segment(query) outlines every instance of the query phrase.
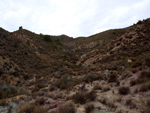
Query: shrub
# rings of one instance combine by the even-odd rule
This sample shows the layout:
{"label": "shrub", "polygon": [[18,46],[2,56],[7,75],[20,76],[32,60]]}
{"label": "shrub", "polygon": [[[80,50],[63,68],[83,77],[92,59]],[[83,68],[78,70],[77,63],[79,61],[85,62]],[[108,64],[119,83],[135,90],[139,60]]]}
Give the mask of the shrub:
{"label": "shrub", "polygon": [[145,62],[148,67],[150,67],[150,59],[148,58],[144,60],[146,61]]}
{"label": "shrub", "polygon": [[137,23],[137,24],[141,24],[142,22],[140,19]]}
{"label": "shrub", "polygon": [[17,87],[13,85],[2,85],[0,88],[0,99],[7,98],[15,96],[19,94],[19,91]]}
{"label": "shrub", "polygon": [[86,113],[91,113],[92,110],[93,112],[94,106],[93,104],[87,104],[86,106],[85,104],[85,109]]}
{"label": "shrub", "polygon": [[126,104],[127,106],[131,106],[133,103],[131,99],[127,99],[129,100],[126,100]]}
{"label": "shrub", "polygon": [[0,77],[3,73],[2,69],[1,68],[0,71]]}
{"label": "shrub", "polygon": [[86,99],[92,101],[94,101],[96,97],[96,94],[94,90],[90,90],[92,91],[86,93]]}
{"label": "shrub", "polygon": [[137,79],[130,81],[130,85],[132,86],[138,84],[145,83],[143,82],[148,82],[150,79],[150,71],[143,71],[143,73],[142,71],[140,75]]}
{"label": "shrub", "polygon": [[129,93],[130,91],[129,87],[120,87],[119,89],[119,93],[123,95],[125,95]]}
{"label": "shrub", "polygon": [[130,83],[131,86],[133,86],[137,84],[137,80],[131,80]]}
{"label": "shrub", "polygon": [[84,82],[88,83],[98,79],[98,76],[94,74],[90,74],[86,75],[83,79]]}
{"label": "shrub", "polygon": [[108,82],[117,82],[117,75],[113,74],[111,74],[108,79]]}
{"label": "shrub", "polygon": [[141,86],[139,90],[139,91],[144,92],[148,91],[149,89],[150,91],[150,82],[146,83],[145,83],[142,85]]}
{"label": "shrub", "polygon": [[58,38],[56,41],[55,39],[55,43],[61,46],[63,46],[63,45]]}
{"label": "shrub", "polygon": [[93,88],[93,90],[101,90],[102,88],[99,84],[95,84]]}
{"label": "shrub", "polygon": [[145,78],[150,80],[150,71],[144,71],[140,74],[140,78]]}
{"label": "shrub", "polygon": [[76,110],[74,104],[71,102],[69,102],[65,104],[58,107],[58,111],[57,109],[56,113],[76,113]]}
{"label": "shrub", "polygon": [[78,92],[72,96],[72,100],[73,99],[75,103],[79,103],[82,104],[86,102],[86,96],[84,92],[82,91],[80,91]]}
{"label": "shrub", "polygon": [[77,103],[83,104],[87,101],[93,101],[96,97],[95,91],[93,90],[89,92],[86,92],[80,91],[73,95],[72,98],[76,104]]}
{"label": "shrub", "polygon": [[51,36],[47,35],[42,35],[42,36],[44,40],[44,41],[48,42],[52,42]]}

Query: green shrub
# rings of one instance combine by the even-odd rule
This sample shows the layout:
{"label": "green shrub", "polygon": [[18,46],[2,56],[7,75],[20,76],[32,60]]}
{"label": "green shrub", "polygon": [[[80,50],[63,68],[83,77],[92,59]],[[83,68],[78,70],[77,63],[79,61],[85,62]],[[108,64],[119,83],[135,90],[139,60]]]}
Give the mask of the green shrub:
{"label": "green shrub", "polygon": [[48,42],[52,42],[52,40],[50,36],[49,35],[45,35],[44,38],[45,41]]}
{"label": "green shrub", "polygon": [[44,35],[40,34],[40,37],[42,37],[44,41],[48,42],[52,42],[51,36],[49,35]]}
{"label": "green shrub", "polygon": [[55,43],[61,46],[63,46],[63,45],[58,38],[56,41],[55,39]]}

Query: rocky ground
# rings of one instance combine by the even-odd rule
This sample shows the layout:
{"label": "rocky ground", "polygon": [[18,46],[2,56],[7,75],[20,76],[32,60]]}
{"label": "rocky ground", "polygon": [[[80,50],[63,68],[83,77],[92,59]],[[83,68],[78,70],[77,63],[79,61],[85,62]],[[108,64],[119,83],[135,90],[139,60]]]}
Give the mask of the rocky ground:
{"label": "rocky ground", "polygon": [[0,113],[150,113],[150,39],[150,19],[146,19],[135,24],[134,25],[124,29],[110,30],[88,37],[82,37],[75,39],[64,35],[58,36],[53,36],[34,33],[24,29],[20,29],[17,31],[11,33],[1,28],[0,29]]}

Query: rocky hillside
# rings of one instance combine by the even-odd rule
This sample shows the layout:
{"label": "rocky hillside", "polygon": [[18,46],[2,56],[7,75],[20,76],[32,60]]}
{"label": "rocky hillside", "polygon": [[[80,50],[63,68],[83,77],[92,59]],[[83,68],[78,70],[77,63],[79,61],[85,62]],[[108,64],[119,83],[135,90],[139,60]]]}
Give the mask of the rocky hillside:
{"label": "rocky hillside", "polygon": [[77,113],[150,113],[150,44],[150,19],[146,19],[135,24],[127,28],[110,30],[87,37],[81,37],[74,39],[66,35],[54,36],[34,33],[22,28],[12,33],[0,28],[0,102],[0,113]]}

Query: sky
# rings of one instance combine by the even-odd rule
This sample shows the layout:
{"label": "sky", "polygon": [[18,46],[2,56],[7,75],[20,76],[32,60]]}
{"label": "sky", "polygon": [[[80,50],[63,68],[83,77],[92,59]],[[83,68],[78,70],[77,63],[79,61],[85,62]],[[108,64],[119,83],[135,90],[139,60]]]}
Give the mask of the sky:
{"label": "sky", "polygon": [[150,0],[0,0],[0,27],[1,27],[11,32],[15,31],[20,27],[18,26],[23,26],[24,29],[27,29],[33,32],[54,35],[60,35],[65,34],[72,37],[87,36],[89,36],[109,29],[122,28],[127,27],[134,24],[135,23],[139,20],[142,20],[150,17]]}

